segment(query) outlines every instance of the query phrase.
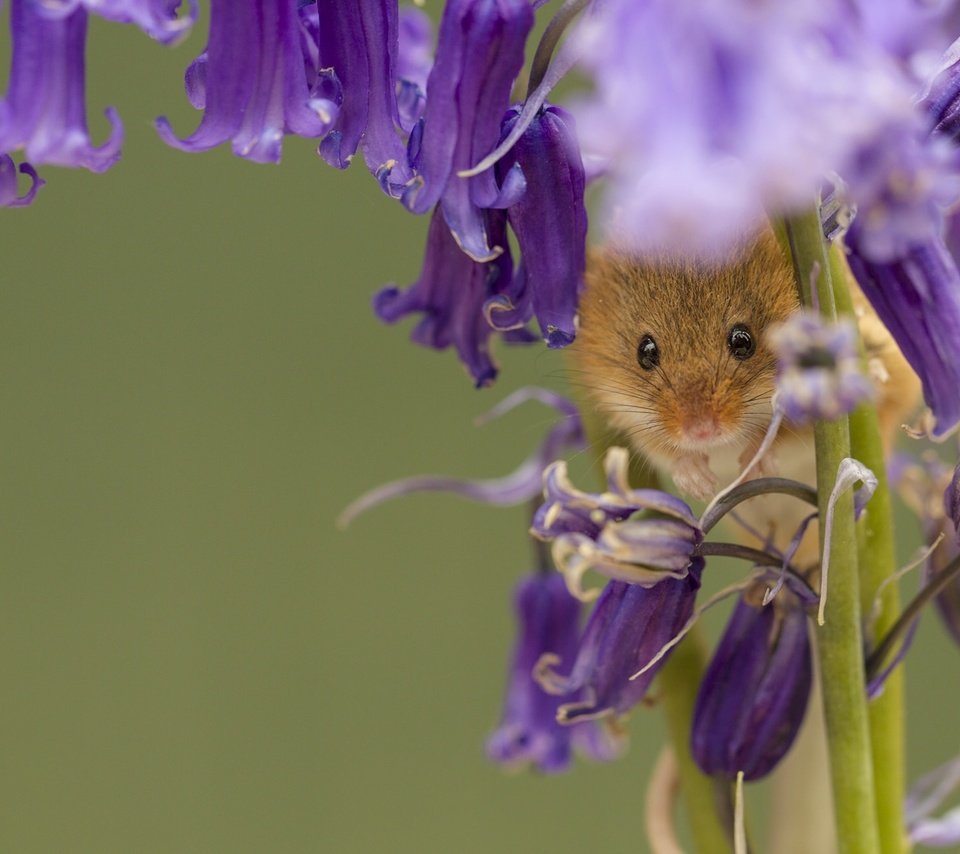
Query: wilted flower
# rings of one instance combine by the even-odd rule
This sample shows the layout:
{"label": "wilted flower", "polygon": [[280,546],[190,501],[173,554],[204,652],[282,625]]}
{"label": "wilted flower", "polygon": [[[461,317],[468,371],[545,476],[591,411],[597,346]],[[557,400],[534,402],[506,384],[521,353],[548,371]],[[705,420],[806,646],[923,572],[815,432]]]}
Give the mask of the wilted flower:
{"label": "wilted flower", "polygon": [[0,154],[0,207],[22,207],[31,204],[40,188],[46,183],[37,173],[30,163],[24,162],[19,165],[19,172],[31,178],[31,187],[22,195],[18,194],[17,167],[12,159],[8,155]]}
{"label": "wilted flower", "polygon": [[210,33],[207,48],[186,73],[186,87],[192,105],[204,109],[204,116],[198,128],[187,139],[178,139],[164,116],[155,121],[161,139],[174,147],[193,152],[208,150],[230,139],[236,155],[260,162],[280,161],[283,135],[289,133],[310,137],[321,136],[329,130],[336,112],[336,105],[327,80],[318,80],[311,91],[308,82],[296,0],[258,0],[237,4],[224,0],[212,0]]}
{"label": "wilted flower", "polygon": [[771,604],[762,605],[764,585],[759,583],[747,591],[739,600],[703,677],[695,706],[691,742],[693,758],[705,773],[734,779],[741,770],[746,780],[758,779],[769,773],[790,749],[804,717],[812,684],[812,664],[805,612],[792,594],[784,589]]}
{"label": "wilted flower", "polygon": [[602,724],[585,723],[574,726],[563,726],[557,720],[557,710],[564,698],[546,693],[533,679],[533,668],[544,654],[551,653],[563,660],[572,660],[576,653],[579,625],[580,603],[568,593],[561,577],[548,569],[523,578],[517,586],[515,600],[519,629],[511,666],[501,723],[487,741],[487,754],[494,761],[508,765],[532,763],[547,773],[565,770],[570,763],[573,748],[579,748],[592,758],[600,760],[613,758],[619,753],[617,742]]}
{"label": "wilted flower", "polygon": [[873,386],[862,373],[857,345],[857,330],[851,322],[843,319],[833,323],[825,322],[815,311],[805,310],[797,313],[785,322],[768,333],[769,342],[778,355],[778,370],[777,387],[779,403],[788,419],[796,423],[805,423],[819,418],[834,419],[850,411],[857,405],[873,395]]}
{"label": "wilted flower", "polygon": [[11,0],[12,60],[7,94],[0,104],[0,152],[6,153],[24,147],[26,156],[32,163],[86,168],[99,173],[111,167],[119,158],[123,135],[122,124],[114,108],[108,108],[105,113],[111,125],[111,135],[105,144],[95,148],[91,143],[86,122],[85,89],[85,46],[87,26],[87,11],[81,6],[65,16],[46,17],[32,0]]}
{"label": "wilted flower", "polygon": [[[682,578],[663,577],[655,586],[645,587],[620,581],[609,581],[598,599],[580,640],[576,658],[570,662],[551,654],[543,655],[535,670],[536,677],[545,690],[560,697],[582,691],[584,699],[562,704],[558,710],[558,721],[568,723],[623,714],[643,699],[653,679],[669,655],[663,655],[637,678],[631,678],[651,662],[682,629],[691,616],[704,564],[703,558],[694,558]],[[569,669],[563,676],[560,668]]]}

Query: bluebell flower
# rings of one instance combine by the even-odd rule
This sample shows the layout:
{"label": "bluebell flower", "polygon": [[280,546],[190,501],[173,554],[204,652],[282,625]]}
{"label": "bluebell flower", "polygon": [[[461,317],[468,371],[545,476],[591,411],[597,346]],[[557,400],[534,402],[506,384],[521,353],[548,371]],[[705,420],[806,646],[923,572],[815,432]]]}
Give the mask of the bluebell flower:
{"label": "bluebell flower", "polygon": [[[508,208],[508,219],[518,239],[525,275],[525,291],[516,299],[517,305],[498,305],[490,320],[507,317],[501,312],[519,309],[521,317],[535,314],[548,347],[561,347],[573,342],[576,333],[575,316],[584,273],[587,215],[584,203],[585,176],[572,115],[557,107],[545,105],[506,156],[497,163],[496,170],[500,181],[506,182],[518,167],[522,172],[526,188],[518,200]],[[502,137],[508,136],[519,116],[521,109],[515,106],[508,114],[502,126]]]}
{"label": "bluebell flower", "polygon": [[705,773],[733,779],[742,771],[746,780],[758,779],[772,771],[792,745],[805,715],[812,684],[812,661],[805,610],[790,592],[783,590],[772,604],[762,605],[764,585],[757,583],[739,599],[702,679],[695,706],[691,737],[691,751],[696,762]]}
{"label": "bluebell flower", "polygon": [[323,136],[330,128],[336,113],[335,93],[329,91],[328,80],[318,80],[311,90],[306,71],[301,29],[296,0],[253,0],[238,5],[225,0],[212,0],[208,47],[186,73],[186,88],[192,104],[205,110],[199,127],[186,139],[177,138],[165,117],[155,120],[160,137],[173,146],[190,152],[204,151],[229,140],[236,155],[260,162],[279,162],[285,132],[308,137]]}
{"label": "bluebell flower", "polygon": [[198,12],[198,0],[189,0],[187,15],[180,16],[179,10],[184,0],[35,0],[45,16],[54,17],[67,16],[81,6],[89,12],[112,21],[135,24],[154,39],[167,44],[175,43],[188,33],[196,20]]}
{"label": "bluebell flower", "polygon": [[955,847],[960,841],[960,807],[954,807],[938,818],[932,815],[960,785],[960,757],[955,757],[917,780],[910,790],[904,804],[904,818],[909,839],[913,844],[931,847]]}
{"label": "bluebell flower", "polygon": [[[411,313],[421,313],[422,317],[411,334],[412,340],[437,350],[453,346],[477,387],[490,385],[498,373],[490,352],[490,339],[495,330],[486,320],[483,308],[486,301],[510,286],[513,273],[512,259],[508,250],[489,262],[477,262],[461,251],[438,208],[431,219],[423,265],[418,280],[404,291],[390,285],[374,297],[374,310],[383,321],[393,323]],[[482,214],[487,225],[485,230],[506,246],[506,218],[502,211],[487,211]]]}
{"label": "bluebell flower", "polygon": [[768,332],[768,340],[778,357],[777,389],[779,405],[790,422],[801,424],[817,419],[834,419],[853,410],[859,403],[871,399],[874,391],[871,381],[862,373],[856,326],[845,318],[829,324],[815,311],[804,309]]}
{"label": "bluebell flower", "polygon": [[359,148],[370,171],[377,176],[383,188],[392,195],[398,195],[411,176],[407,162],[406,148],[398,133],[400,122],[397,103],[398,10],[395,0],[371,0],[367,2],[345,3],[340,0],[318,0],[319,26],[319,55],[322,68],[332,68],[339,92],[338,112],[331,130],[320,143],[319,153],[327,163],[338,168],[345,168]]}
{"label": "bluebell flower", "polygon": [[[666,579],[684,579],[695,558],[696,548],[704,539],[698,520],[685,502],[660,490],[631,488],[628,481],[629,454],[625,448],[610,448],[606,455],[607,490],[602,493],[587,493],[574,487],[568,477],[565,462],[554,462],[544,471],[544,501],[534,516],[531,531],[538,538],[553,542],[554,561],[566,577],[571,593],[585,600],[593,595],[582,588],[583,575],[592,569],[609,578],[645,586],[660,585]],[[656,516],[639,519],[629,518],[640,510],[656,512]]]}
{"label": "bluebell flower", "polygon": [[102,146],[94,147],[87,131],[85,96],[85,46],[87,27],[87,12],[82,6],[63,16],[48,17],[41,14],[33,0],[11,0],[12,59],[7,94],[0,103],[0,152],[7,153],[22,147],[31,163],[86,168],[99,173],[111,167],[119,158],[123,135],[122,124],[115,110],[108,108],[105,112],[111,127],[110,137]]}
{"label": "bluebell flower", "polygon": [[575,692],[583,692],[583,699],[563,703],[558,709],[558,720],[566,724],[615,715],[623,715],[643,699],[652,681],[670,654],[664,655],[637,678],[632,678],[653,660],[680,631],[691,617],[704,563],[702,558],[694,558],[682,578],[665,578],[651,588],[619,581],[610,581],[601,593],[580,639],[575,659],[565,660],[553,654],[543,655],[535,670],[536,678],[546,691],[562,697]]}
{"label": "bluebell flower", "polygon": [[401,127],[409,134],[423,113],[426,101],[428,75],[433,65],[433,26],[430,17],[417,7],[405,6],[399,10],[399,38],[396,68],[398,109]]}
{"label": "bluebell flower", "polygon": [[435,61],[427,82],[428,96],[422,124],[410,137],[410,162],[417,174],[403,194],[403,204],[414,213],[425,213],[440,203],[443,215],[459,246],[476,261],[489,261],[506,248],[490,234],[483,209],[509,206],[522,190],[522,181],[516,173],[499,183],[492,167],[471,178],[459,178],[456,173],[470,168],[496,146],[513,84],[523,64],[525,40],[533,25],[533,12],[528,0],[448,0],[441,20]]}
{"label": "bluebell flower", "polygon": [[[40,188],[46,183],[28,162],[20,163],[19,170],[9,155],[0,154],[0,207],[23,207],[31,204]],[[17,176],[18,171],[31,179],[31,187],[24,193],[19,195]]]}
{"label": "bluebell flower", "polygon": [[584,723],[566,727],[557,721],[557,711],[564,699],[545,692],[533,679],[533,668],[544,654],[553,654],[564,660],[572,660],[576,652],[579,629],[580,603],[568,593],[561,576],[548,570],[530,575],[520,581],[515,594],[518,634],[511,664],[501,723],[487,741],[487,755],[494,761],[509,766],[532,763],[545,772],[564,771],[569,765],[575,747],[591,758],[601,760],[614,758],[620,753],[618,741],[603,724]]}

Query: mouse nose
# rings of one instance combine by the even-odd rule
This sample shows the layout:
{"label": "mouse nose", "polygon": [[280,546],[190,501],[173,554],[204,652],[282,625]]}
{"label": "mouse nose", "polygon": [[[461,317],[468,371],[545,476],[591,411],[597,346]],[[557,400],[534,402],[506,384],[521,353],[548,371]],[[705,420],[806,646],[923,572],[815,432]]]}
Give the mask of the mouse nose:
{"label": "mouse nose", "polygon": [[688,438],[702,442],[713,440],[719,436],[720,430],[717,421],[713,418],[703,418],[685,423],[683,429]]}

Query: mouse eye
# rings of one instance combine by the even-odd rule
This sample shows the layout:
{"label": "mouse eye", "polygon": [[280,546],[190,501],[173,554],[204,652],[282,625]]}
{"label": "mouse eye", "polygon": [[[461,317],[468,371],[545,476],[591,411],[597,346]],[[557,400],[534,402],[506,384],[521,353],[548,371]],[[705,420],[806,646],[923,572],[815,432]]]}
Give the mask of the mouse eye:
{"label": "mouse eye", "polygon": [[646,370],[652,370],[658,366],[660,361],[660,356],[658,347],[652,336],[646,335],[640,341],[638,347],[637,356],[640,366]]}
{"label": "mouse eye", "polygon": [[755,353],[756,345],[752,334],[747,326],[743,324],[736,324],[731,329],[728,336],[728,346],[731,354],[736,360],[743,361],[748,359]]}

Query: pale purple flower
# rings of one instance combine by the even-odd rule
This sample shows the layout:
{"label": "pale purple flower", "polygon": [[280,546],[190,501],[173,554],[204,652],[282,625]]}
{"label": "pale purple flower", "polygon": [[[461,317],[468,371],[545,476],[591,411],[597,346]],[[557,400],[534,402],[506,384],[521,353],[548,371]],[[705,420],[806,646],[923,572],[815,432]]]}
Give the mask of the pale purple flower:
{"label": "pale purple flower", "polygon": [[585,64],[593,77],[596,92],[575,111],[585,152],[601,155],[608,163],[606,211],[618,242],[634,247],[721,252],[757,226],[766,210],[788,211],[809,206],[826,174],[843,173],[848,158],[886,129],[912,116],[913,82],[883,49],[866,38],[854,10],[842,0],[798,0],[789,3],[713,0],[699,2],[608,0],[585,18],[579,34]]}
{"label": "pale purple flower", "polygon": [[52,17],[65,17],[80,7],[103,18],[122,23],[132,23],[138,26],[151,37],[163,43],[172,44],[185,36],[196,21],[198,10],[197,0],[188,0],[189,6],[186,16],[178,13],[185,0],[33,0],[42,14]]}
{"label": "pale purple flower", "polygon": [[[542,656],[535,670],[536,678],[547,691],[561,697],[576,692],[583,692],[583,699],[564,703],[558,709],[558,721],[569,723],[624,714],[643,699],[656,674],[669,656],[661,651],[681,630],[691,617],[704,563],[703,558],[694,558],[683,578],[666,578],[650,588],[619,581],[610,581],[600,595],[581,637],[575,658],[566,660],[550,654]],[[662,657],[636,678],[632,678],[658,655]]]}
{"label": "pale purple flower", "polygon": [[[587,216],[584,200],[585,177],[572,115],[557,107],[546,104],[507,155],[496,166],[497,176],[504,183],[518,167],[525,178],[526,190],[508,210],[508,219],[517,237],[523,261],[525,290],[515,304],[489,306],[491,323],[503,322],[517,311],[523,321],[535,314],[548,347],[561,347],[573,342],[576,332],[575,315],[585,267]],[[520,107],[511,110],[503,124],[501,135],[506,137],[519,117]]]}
{"label": "pale purple flower", "polygon": [[229,140],[236,155],[260,162],[279,162],[285,132],[313,138],[323,135],[330,127],[337,108],[324,86],[329,81],[319,81],[311,92],[301,43],[302,33],[295,0],[257,0],[236,4],[223,0],[212,0],[210,34],[206,50],[187,72],[186,84],[191,103],[202,104],[204,115],[199,127],[187,139],[178,139],[165,117],[157,118],[156,125],[160,136],[170,145],[191,152],[207,150]]}
{"label": "pale purple flower", "polygon": [[746,780],[758,779],[772,771],[792,745],[804,718],[812,683],[812,661],[805,610],[791,593],[783,591],[772,604],[761,605],[766,584],[756,584],[739,599],[702,679],[695,706],[691,737],[691,752],[703,773],[735,779],[741,770]]}
{"label": "pale purple flower", "polygon": [[332,70],[339,88],[338,113],[331,129],[319,146],[319,153],[327,163],[338,168],[346,168],[359,148],[366,163],[388,194],[398,195],[411,176],[407,161],[406,147],[399,135],[400,120],[397,103],[398,12],[396,0],[367,0],[363,2],[343,2],[339,0],[318,0],[319,26],[319,52],[321,67]]}
{"label": "pale purple flower", "polygon": [[[0,207],[22,207],[30,205],[33,201],[39,189],[46,183],[37,173],[30,163],[26,162],[21,163],[18,169],[11,157],[0,153]],[[18,191],[17,171],[31,178],[31,187],[21,196]]]}
{"label": "pale purple flower", "polygon": [[507,247],[490,235],[484,209],[509,206],[523,190],[522,180],[516,173],[498,184],[492,167],[471,178],[461,178],[455,173],[470,168],[495,147],[500,135],[501,121],[509,103],[512,86],[523,64],[525,40],[533,24],[533,13],[528,0],[448,0],[440,25],[436,58],[427,83],[428,97],[422,125],[415,129],[410,141],[410,162],[417,174],[402,196],[404,205],[413,212],[426,213],[439,202],[448,225],[461,249],[477,261],[489,261]]}
{"label": "pale purple flower", "polygon": [[511,664],[501,722],[487,741],[487,755],[491,760],[509,766],[532,764],[544,772],[551,773],[567,770],[575,747],[591,758],[601,760],[616,758],[619,744],[604,725],[587,722],[566,727],[557,721],[557,710],[565,699],[546,692],[534,681],[533,668],[544,654],[553,654],[563,660],[572,660],[576,653],[579,630],[580,603],[568,593],[562,578],[548,569],[525,577],[518,585],[515,593],[518,633]]}
{"label": "pale purple flower", "polygon": [[426,101],[428,75],[433,65],[433,26],[430,17],[419,8],[406,6],[399,10],[399,42],[396,67],[398,111],[401,125],[406,132],[410,132],[423,113]]}
{"label": "pale purple flower", "polygon": [[[392,285],[380,291],[374,298],[374,311],[384,322],[393,323],[411,313],[421,313],[422,317],[411,333],[412,341],[438,350],[453,346],[477,387],[490,385],[498,374],[490,352],[490,339],[495,330],[486,320],[483,309],[487,300],[510,286],[513,267],[509,250],[490,261],[478,262],[463,253],[452,236],[439,207],[434,213],[430,223],[423,266],[418,280],[404,291]],[[485,230],[506,247],[505,214],[500,211],[486,211],[481,214],[487,224]]]}
{"label": "pale purple flower", "polygon": [[904,818],[909,838],[913,844],[931,847],[953,847],[960,843],[960,808],[954,807],[941,816],[935,818],[934,813],[960,785],[960,757],[956,757],[921,777],[911,788],[904,803]]}
{"label": "pale purple flower", "polygon": [[109,139],[99,148],[92,144],[87,130],[85,96],[85,45],[88,13],[81,6],[67,16],[49,18],[39,14],[32,0],[11,0],[12,59],[7,94],[0,103],[0,152],[8,153],[22,147],[31,163],[85,168],[98,172],[106,170],[118,160],[123,136],[122,123],[112,107],[104,111],[112,127]]}
{"label": "pale purple flower", "polygon": [[825,322],[816,311],[806,310],[797,313],[784,323],[770,330],[768,340],[778,357],[777,393],[780,406],[790,421],[801,424],[820,418],[831,420],[849,412],[860,403],[873,397],[873,388],[868,378],[862,373],[855,326],[845,318],[833,323]]}

